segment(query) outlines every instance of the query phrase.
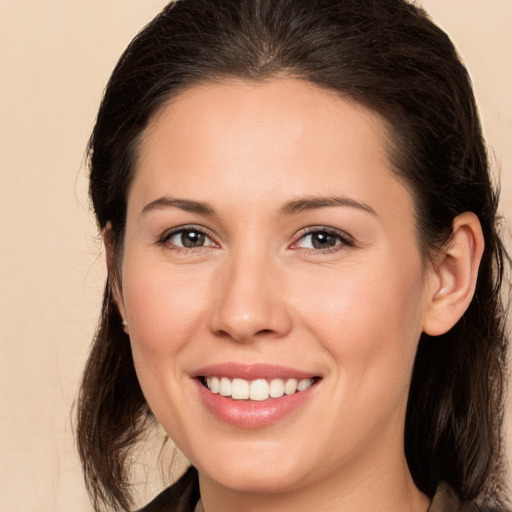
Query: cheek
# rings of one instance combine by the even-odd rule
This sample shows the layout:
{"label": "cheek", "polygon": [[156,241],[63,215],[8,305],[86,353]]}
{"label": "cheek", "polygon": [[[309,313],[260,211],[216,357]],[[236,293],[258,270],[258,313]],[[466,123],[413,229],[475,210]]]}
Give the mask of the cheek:
{"label": "cheek", "polygon": [[332,272],[324,277],[318,276],[297,289],[294,294],[300,303],[307,305],[302,316],[308,330],[313,332],[330,354],[339,372],[353,376],[353,381],[388,380],[398,379],[407,386],[421,330],[424,303],[421,263],[415,261],[411,264],[396,265],[393,258],[387,258],[374,265],[353,265],[338,272]]}
{"label": "cheek", "polygon": [[189,385],[183,362],[190,359],[191,343],[196,336],[201,320],[205,315],[205,299],[211,293],[209,282],[205,276],[170,268],[169,263],[138,255],[134,249],[125,260],[123,270],[123,295],[130,334],[130,340],[137,376],[149,406],[167,431],[177,438],[183,437],[182,425],[187,424],[183,415],[188,410],[186,393],[175,391]]}
{"label": "cheek", "polygon": [[156,261],[145,262],[133,257],[125,262],[123,277],[123,294],[135,359],[151,359],[156,366],[174,361],[176,356],[192,337],[205,314],[206,298],[210,293],[209,281],[204,274],[193,273],[170,269],[168,262]]}

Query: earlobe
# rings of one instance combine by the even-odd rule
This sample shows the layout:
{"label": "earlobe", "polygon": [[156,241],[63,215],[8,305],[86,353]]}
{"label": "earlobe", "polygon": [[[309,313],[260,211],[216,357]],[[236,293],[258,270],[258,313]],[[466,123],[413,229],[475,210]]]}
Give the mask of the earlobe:
{"label": "earlobe", "polygon": [[443,334],[453,327],[462,316],[468,307],[474,295],[479,267],[484,248],[484,239],[480,223],[477,216],[471,212],[466,212],[454,218],[451,238],[436,262],[434,270],[435,276],[435,283],[431,298],[428,303],[423,325],[423,331],[431,336],[435,336]]}
{"label": "earlobe", "polygon": [[128,333],[128,327],[126,321],[126,317],[121,287],[119,281],[119,273],[116,264],[115,253],[112,229],[110,221],[103,230],[101,234],[103,241],[105,250],[106,262],[108,274],[108,281],[112,295],[115,301],[122,319],[123,330]]}

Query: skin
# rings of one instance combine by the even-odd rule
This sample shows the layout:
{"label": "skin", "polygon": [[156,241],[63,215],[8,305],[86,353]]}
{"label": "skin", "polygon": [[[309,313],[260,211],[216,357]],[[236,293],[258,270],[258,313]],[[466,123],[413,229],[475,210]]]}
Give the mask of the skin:
{"label": "skin", "polygon": [[[123,318],[127,321],[137,374],[150,407],[171,438],[199,470],[202,501],[207,512],[252,511],[426,511],[430,500],[414,486],[406,461],[403,444],[404,419],[414,357],[421,332],[444,333],[460,316],[470,300],[483,244],[477,219],[468,213],[455,220],[453,242],[436,264],[424,266],[418,246],[411,193],[394,176],[388,157],[387,125],[378,115],[349,100],[295,79],[275,79],[260,83],[229,81],[189,88],[162,109],[146,131],[129,195],[124,251],[115,295]],[[227,362],[276,364],[296,368],[322,377],[300,408],[267,427],[249,429],[223,423],[204,406],[191,373],[203,366]],[[181,233],[169,236],[171,230],[192,225],[206,232],[205,245],[187,249],[180,247]],[[352,202],[283,212],[284,207],[297,199],[337,197]],[[328,250],[314,248],[305,229],[332,229],[334,244]],[[215,213],[188,210],[157,201],[164,197],[204,203]]]}

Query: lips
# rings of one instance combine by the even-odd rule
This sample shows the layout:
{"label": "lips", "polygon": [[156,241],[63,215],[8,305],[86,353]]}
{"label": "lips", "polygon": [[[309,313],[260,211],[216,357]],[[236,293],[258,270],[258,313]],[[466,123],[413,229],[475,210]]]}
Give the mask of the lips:
{"label": "lips", "polygon": [[202,368],[194,372],[193,376],[203,403],[209,411],[218,419],[226,423],[244,428],[258,428],[266,426],[278,421],[305,405],[310,397],[315,392],[322,377],[304,371],[282,366],[255,364],[257,365],[242,365],[230,363]]}

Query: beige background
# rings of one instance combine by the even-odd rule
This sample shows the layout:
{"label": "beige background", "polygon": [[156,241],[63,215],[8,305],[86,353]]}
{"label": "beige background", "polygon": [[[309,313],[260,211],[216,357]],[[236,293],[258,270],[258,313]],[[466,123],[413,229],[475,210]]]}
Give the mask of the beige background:
{"label": "beige background", "polygon": [[[98,312],[104,275],[103,258],[86,196],[86,174],[83,164],[84,150],[103,88],[114,63],[133,35],[167,2],[160,0],[0,0],[0,231],[1,241],[0,290],[0,388],[2,404],[0,411],[0,511],[68,511],[79,512],[92,510],[85,494],[71,433],[70,412]],[[489,143],[495,152],[495,169],[501,169],[503,186],[502,211],[512,219],[512,109],[512,0],[424,0],[423,4],[454,39],[471,71]],[[512,445],[509,441],[509,456],[512,461]]]}

